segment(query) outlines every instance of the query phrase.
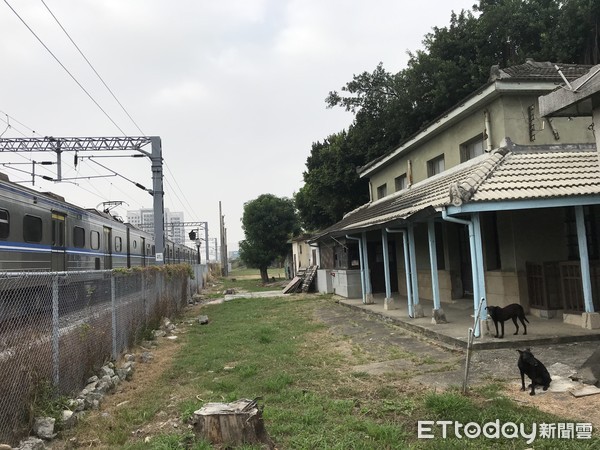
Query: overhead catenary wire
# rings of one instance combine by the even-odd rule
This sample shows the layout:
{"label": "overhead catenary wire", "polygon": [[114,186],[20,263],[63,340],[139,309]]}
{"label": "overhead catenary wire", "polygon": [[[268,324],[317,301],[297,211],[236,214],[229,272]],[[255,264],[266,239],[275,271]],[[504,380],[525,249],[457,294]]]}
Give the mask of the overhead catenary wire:
{"label": "overhead catenary wire", "polygon": [[66,67],[60,60],[49,48],[33,30],[27,23],[18,13],[7,0],[3,0],[11,10],[24,25],[33,35],[38,41],[48,52],[55,60],[90,99],[102,112],[120,132],[124,135],[126,134],[106,111],[102,107],[77,79]]}
{"label": "overhead catenary wire", "polygon": [[[3,0],[6,4],[15,15],[52,57],[79,87],[110,121],[124,136],[128,135],[123,130],[108,113],[59,59],[12,6],[7,0]],[[130,114],[98,72],[62,24],[57,17],[43,0],[41,2],[82,57],[127,116],[140,132],[144,136],[145,134]],[[178,184],[176,179],[165,162],[165,166],[186,203],[193,210],[191,205],[185,194]],[[172,194],[179,201],[186,212],[194,217],[196,216],[186,206],[177,193],[173,190]],[[139,186],[139,183],[131,182]],[[117,172],[113,172],[120,176]],[[30,130],[34,133],[36,131]]]}
{"label": "overhead catenary wire", "polygon": [[44,0],[41,0],[42,3],[68,38],[95,74],[117,103],[142,135],[146,135],[141,129],[136,122],[116,96],[101,76],[88,59],[80,48],[75,42],[59,20],[56,16],[50,9]]}

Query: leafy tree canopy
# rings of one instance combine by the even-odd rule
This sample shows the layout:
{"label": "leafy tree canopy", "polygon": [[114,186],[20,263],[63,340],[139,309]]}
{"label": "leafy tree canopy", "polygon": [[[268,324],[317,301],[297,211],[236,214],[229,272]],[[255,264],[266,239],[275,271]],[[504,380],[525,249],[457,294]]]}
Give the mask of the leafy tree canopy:
{"label": "leafy tree canopy", "polygon": [[330,136],[321,142],[314,143],[304,171],[304,185],[295,196],[302,224],[308,230],[322,229],[341,219],[344,214],[368,201],[368,181],[358,179],[357,168],[395,148],[427,123],[443,113],[486,82],[492,65],[507,66],[524,63],[526,58],[564,63],[597,64],[600,60],[600,2],[592,0],[480,0],[473,10],[452,13],[448,27],[435,27],[424,37],[422,50],[410,52],[407,67],[396,74],[387,72],[381,62],[373,71],[358,74],[339,91],[331,91],[325,100],[328,107],[341,107],[356,114],[348,130]]}
{"label": "leafy tree canopy", "polygon": [[240,242],[240,259],[250,267],[260,269],[261,277],[264,283],[268,281],[267,267],[278,258],[286,255],[288,248],[288,242],[291,236],[299,233],[300,229],[293,200],[286,198],[280,198],[270,194],[264,194],[253,200],[245,203],[242,224],[245,235],[245,240]]}

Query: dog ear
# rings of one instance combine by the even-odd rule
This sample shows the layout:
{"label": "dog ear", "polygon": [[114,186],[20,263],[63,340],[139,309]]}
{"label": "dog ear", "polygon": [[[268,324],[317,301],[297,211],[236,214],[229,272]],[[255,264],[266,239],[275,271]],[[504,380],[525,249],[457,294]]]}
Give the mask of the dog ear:
{"label": "dog ear", "polygon": [[519,349],[517,349],[515,350],[521,354],[523,353],[523,351]]}

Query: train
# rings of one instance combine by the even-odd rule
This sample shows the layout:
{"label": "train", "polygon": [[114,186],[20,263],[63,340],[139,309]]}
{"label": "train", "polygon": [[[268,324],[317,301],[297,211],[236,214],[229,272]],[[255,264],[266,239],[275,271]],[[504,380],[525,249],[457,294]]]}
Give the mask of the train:
{"label": "train", "polygon": [[[28,272],[41,271],[60,272],[101,270],[151,265],[156,264],[156,249],[153,235],[119,219],[104,211],[83,208],[65,201],[63,197],[50,192],[40,192],[10,181],[6,174],[0,172],[0,272]],[[196,249],[165,239],[164,264],[188,263],[193,264],[198,262]]]}

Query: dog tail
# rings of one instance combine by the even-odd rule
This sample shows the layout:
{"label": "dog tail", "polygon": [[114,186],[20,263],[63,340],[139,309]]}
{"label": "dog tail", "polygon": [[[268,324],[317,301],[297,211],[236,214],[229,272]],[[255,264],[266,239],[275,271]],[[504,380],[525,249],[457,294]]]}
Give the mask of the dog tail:
{"label": "dog tail", "polygon": [[524,318],[525,322],[530,323],[526,317],[526,316],[523,315],[523,320]]}

